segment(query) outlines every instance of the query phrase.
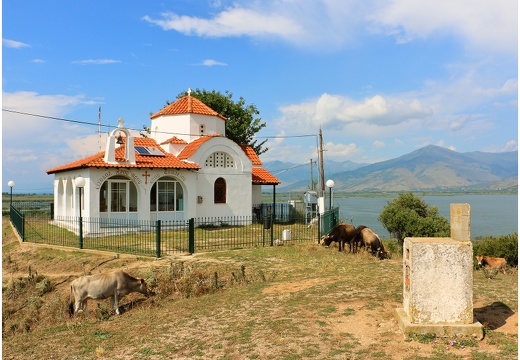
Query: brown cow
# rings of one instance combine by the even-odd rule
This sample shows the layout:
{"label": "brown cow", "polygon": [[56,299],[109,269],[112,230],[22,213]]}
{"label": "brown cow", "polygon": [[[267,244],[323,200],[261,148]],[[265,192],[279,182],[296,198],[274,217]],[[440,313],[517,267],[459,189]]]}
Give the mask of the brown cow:
{"label": "brown cow", "polygon": [[349,224],[338,224],[327,234],[320,239],[320,243],[322,240],[328,248],[333,241],[339,243],[339,251],[344,250],[345,243],[349,244],[351,251],[352,249],[352,243],[356,237],[356,230],[354,226]]}
{"label": "brown cow", "polygon": [[483,265],[486,269],[490,269],[495,268],[499,270],[503,273],[505,274],[506,272],[507,261],[503,258],[497,258],[493,257],[485,256],[479,254],[479,255],[476,256],[478,264],[481,268]]}
{"label": "brown cow", "polygon": [[[110,298],[111,304],[111,309],[115,307],[116,314],[120,314],[119,307],[119,299],[123,296],[133,292],[139,292],[146,295],[148,294],[147,287],[144,279],[139,278],[135,278],[122,271],[114,271],[116,272],[106,273],[80,277],[72,281],[70,288],[70,296],[69,315],[77,315],[79,310],[83,310],[87,316],[91,316],[87,308],[87,303],[88,299],[99,300]],[[73,306],[73,296],[75,300],[75,306]]]}
{"label": "brown cow", "polygon": [[379,259],[384,259],[388,258],[388,253],[385,251],[384,246],[378,235],[369,228],[363,225],[361,225],[356,228],[357,235],[355,241],[361,247],[365,246],[366,250],[369,251]]}

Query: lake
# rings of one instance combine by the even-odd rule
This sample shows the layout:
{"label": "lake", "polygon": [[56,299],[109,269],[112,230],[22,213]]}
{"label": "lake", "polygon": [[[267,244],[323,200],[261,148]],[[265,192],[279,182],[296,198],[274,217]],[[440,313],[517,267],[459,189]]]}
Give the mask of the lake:
{"label": "lake", "polygon": [[[450,220],[450,203],[470,203],[471,214],[470,223],[471,239],[482,236],[496,236],[507,235],[518,231],[518,195],[455,195],[451,196],[420,196],[429,206],[436,206],[439,210],[439,214]],[[356,226],[365,225],[371,228],[383,238],[387,238],[391,236],[377,219],[379,215],[388,202],[393,200],[398,196],[388,197],[333,197],[334,206],[340,206],[340,218],[347,223],[351,223]]]}

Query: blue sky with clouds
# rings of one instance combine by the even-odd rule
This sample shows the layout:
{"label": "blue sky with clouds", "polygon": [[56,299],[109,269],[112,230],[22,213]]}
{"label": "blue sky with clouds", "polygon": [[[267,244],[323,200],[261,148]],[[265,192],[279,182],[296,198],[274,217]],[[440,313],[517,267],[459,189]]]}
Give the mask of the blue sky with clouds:
{"label": "blue sky with clouds", "polygon": [[[2,2],[2,109],[2,136],[2,191],[8,191],[7,181],[15,180],[15,192],[52,192],[52,179],[45,170],[95,153],[104,148],[104,138],[100,140],[97,126],[18,114],[13,111],[97,124],[100,105],[102,125],[116,126],[120,117],[125,120],[125,126],[137,130],[150,123],[149,117],[187,88],[228,91],[256,106],[267,125],[258,135],[269,138],[263,161],[277,160],[306,163],[316,156],[316,136],[321,126],[325,148],[325,160],[371,163],[397,157],[429,144],[439,145],[459,151],[507,151],[518,150],[518,3],[511,0],[429,0],[286,0],[244,1],[240,0],[110,1],[23,0]],[[102,127],[103,137],[109,129]]]}

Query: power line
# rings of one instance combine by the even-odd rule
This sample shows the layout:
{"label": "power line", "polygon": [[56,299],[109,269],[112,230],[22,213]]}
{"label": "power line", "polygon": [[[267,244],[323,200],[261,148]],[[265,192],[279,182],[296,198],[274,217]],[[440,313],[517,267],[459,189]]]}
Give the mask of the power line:
{"label": "power line", "polygon": [[[84,121],[63,118],[31,113],[12,110],[3,108],[1,111],[16,114],[37,117],[51,120],[60,121],[79,124],[84,125],[97,126],[98,128],[102,127],[107,128],[111,128],[112,126],[103,124],[99,121],[96,123]],[[316,137],[317,135],[315,134],[305,134],[301,135],[292,135],[280,136],[282,135],[274,136],[253,136],[256,138],[277,139],[286,138]],[[169,132],[153,131],[156,133],[166,134],[173,135],[184,135],[191,136],[200,134],[181,133]],[[127,128],[126,129],[140,132],[144,129]]]}
{"label": "power line", "polygon": [[[299,163],[301,164],[297,164],[285,169],[281,169],[275,171],[278,171],[272,175],[277,175],[284,172],[300,167],[304,166],[308,166],[308,163]],[[315,165],[315,162],[313,162],[313,165]],[[270,171],[274,171],[276,170],[272,170]]]}

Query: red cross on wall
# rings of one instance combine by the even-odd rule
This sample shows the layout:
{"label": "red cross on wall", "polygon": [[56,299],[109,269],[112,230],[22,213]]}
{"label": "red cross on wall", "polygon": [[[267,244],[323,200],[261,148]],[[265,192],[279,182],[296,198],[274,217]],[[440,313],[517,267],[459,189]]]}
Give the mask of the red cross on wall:
{"label": "red cross on wall", "polygon": [[148,184],[148,177],[151,175],[147,173],[147,172],[146,170],[144,174],[141,175],[144,177],[145,177],[145,184]]}

